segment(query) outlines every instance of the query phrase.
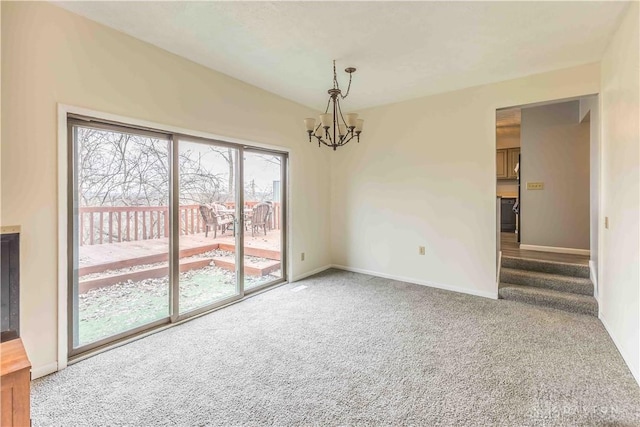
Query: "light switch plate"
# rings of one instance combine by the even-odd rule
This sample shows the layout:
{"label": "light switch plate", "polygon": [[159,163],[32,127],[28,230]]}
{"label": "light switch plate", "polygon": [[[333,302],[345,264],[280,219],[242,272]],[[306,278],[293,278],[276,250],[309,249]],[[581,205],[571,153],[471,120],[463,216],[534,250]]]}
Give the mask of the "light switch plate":
{"label": "light switch plate", "polygon": [[544,183],[542,182],[527,182],[527,190],[543,190],[544,188]]}

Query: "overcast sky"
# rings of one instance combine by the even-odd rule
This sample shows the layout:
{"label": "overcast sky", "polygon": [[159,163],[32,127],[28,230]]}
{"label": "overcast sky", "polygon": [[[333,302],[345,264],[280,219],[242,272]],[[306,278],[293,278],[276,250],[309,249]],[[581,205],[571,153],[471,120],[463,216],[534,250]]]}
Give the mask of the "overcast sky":
{"label": "overcast sky", "polygon": [[[278,157],[263,154],[245,153],[244,173],[245,181],[248,185],[254,179],[257,189],[264,190],[273,186],[273,181],[280,181],[281,177],[280,166],[269,161],[273,158],[274,162]],[[188,151],[202,154],[202,163],[211,173],[228,175],[228,163],[220,154],[213,152],[208,144],[199,143],[184,141],[180,141],[180,153],[182,154]],[[224,152],[226,155],[226,147],[223,147]]]}

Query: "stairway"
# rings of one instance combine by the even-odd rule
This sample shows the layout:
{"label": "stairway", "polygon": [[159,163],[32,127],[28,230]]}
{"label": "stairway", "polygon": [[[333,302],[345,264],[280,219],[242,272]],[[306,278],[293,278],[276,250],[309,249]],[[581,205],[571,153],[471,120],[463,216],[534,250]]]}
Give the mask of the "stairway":
{"label": "stairway", "polygon": [[576,313],[598,316],[598,305],[596,300],[593,296],[594,290],[590,277],[588,265],[574,264],[503,256],[500,275],[499,298],[548,307]]}

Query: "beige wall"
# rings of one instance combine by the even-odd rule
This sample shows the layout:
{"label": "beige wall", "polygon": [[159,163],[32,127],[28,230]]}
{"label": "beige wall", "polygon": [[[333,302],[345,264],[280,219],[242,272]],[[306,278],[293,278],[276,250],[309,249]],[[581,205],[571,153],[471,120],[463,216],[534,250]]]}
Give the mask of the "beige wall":
{"label": "beige wall", "polygon": [[[602,62],[601,122],[602,168],[602,216],[609,217],[609,227],[601,231],[601,270],[599,274],[599,300],[602,320],[636,378],[640,382],[640,198],[640,58],[639,3],[633,2],[607,50]],[[604,227],[602,219],[599,226]]]}
{"label": "beige wall", "polygon": [[[589,123],[579,123],[579,101],[566,102],[522,109],[521,134],[521,205],[520,216],[521,244],[589,250]],[[527,182],[544,182],[544,190],[527,190]]]}
{"label": "beige wall", "polygon": [[[347,146],[332,159],[332,254],[334,263],[359,271],[369,271],[418,283],[430,284],[482,295],[495,297],[497,293],[495,257],[496,233],[495,119],[496,109],[599,92],[599,63],[472,88],[361,111],[367,125],[361,143]],[[426,256],[418,255],[419,245],[426,245]]]}
{"label": "beige wall", "polygon": [[2,146],[2,223],[22,225],[22,275],[21,330],[36,376],[56,363],[57,335],[57,102],[173,126],[291,148],[291,232],[293,253],[306,252],[306,260],[300,263],[299,256],[292,256],[294,277],[329,264],[329,165],[331,153],[307,142],[301,119],[317,113],[309,109],[208,69],[47,3],[25,3],[2,2]]}

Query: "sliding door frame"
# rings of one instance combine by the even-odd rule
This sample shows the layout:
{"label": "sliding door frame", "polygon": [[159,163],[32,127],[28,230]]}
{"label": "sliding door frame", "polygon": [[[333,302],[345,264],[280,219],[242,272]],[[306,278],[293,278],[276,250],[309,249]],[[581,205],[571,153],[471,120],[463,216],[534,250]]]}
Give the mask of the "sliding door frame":
{"label": "sliding door frame", "polygon": [[233,179],[235,183],[235,220],[234,224],[235,236],[235,275],[238,294],[211,303],[184,313],[180,313],[179,306],[179,234],[180,230],[179,207],[179,176],[174,177],[173,187],[173,197],[171,202],[172,212],[172,217],[175,216],[174,221],[177,226],[171,228],[173,241],[172,247],[175,254],[172,258],[172,273],[173,303],[172,322],[178,322],[206,313],[244,298],[244,274],[242,269],[244,256],[243,239],[244,222],[241,208],[244,204],[243,192],[241,183],[243,167],[243,146],[207,138],[196,137],[183,134],[173,134],[173,160],[174,164],[172,169],[174,174],[178,171],[178,164],[180,143],[184,141],[218,147],[226,147],[236,150],[237,156]]}
{"label": "sliding door frame", "polygon": [[[140,120],[59,104],[58,109],[58,195],[58,239],[58,359],[54,368],[48,366],[33,376],[37,377],[65,368],[68,364],[85,358],[103,350],[112,348],[242,300],[248,295],[288,282],[288,231],[289,224],[288,207],[289,189],[288,185],[289,153],[288,149],[180,129]],[[74,349],[74,323],[77,319],[77,280],[74,270],[77,266],[77,226],[75,205],[77,185],[74,125],[96,128],[166,139],[169,146],[169,204],[171,211],[169,218],[169,316],[135,328]],[[236,185],[236,260],[236,274],[238,294],[183,314],[179,313],[179,234],[180,230],[179,205],[179,150],[180,139],[237,149],[238,160],[234,178],[240,185]],[[244,217],[243,213],[244,199],[244,151],[280,156],[282,160],[281,177],[281,278],[255,287],[246,292],[244,288]]]}
{"label": "sliding door frame", "polygon": [[[171,156],[171,135],[160,132],[155,132],[130,126],[120,126],[115,124],[89,120],[74,116],[67,119],[68,154],[67,165],[68,183],[67,188],[68,218],[67,252],[68,266],[67,270],[68,278],[68,297],[67,306],[68,330],[67,337],[68,355],[72,357],[76,355],[85,353],[152,328],[166,324],[171,322],[171,298],[172,292],[168,292],[169,296],[168,306],[169,316],[163,317],[154,321],[78,347],[74,346],[78,332],[78,323],[79,312],[77,307],[79,282],[75,271],[78,267],[78,254],[75,249],[79,247],[76,211],[80,208],[76,204],[78,177],[77,172],[77,158],[76,127],[84,127],[161,139],[167,141],[169,156]],[[172,178],[170,170],[169,201],[171,200],[171,190]],[[170,261],[172,254],[171,250],[172,244],[170,240],[168,251]]]}
{"label": "sliding door frame", "polygon": [[[287,281],[288,253],[287,248],[287,234],[288,225],[287,218],[288,206],[287,202],[288,186],[288,153],[251,147],[244,147],[244,153],[251,153],[266,154],[280,157],[281,161],[280,175],[281,183],[281,198],[280,215],[281,233],[280,237],[281,247],[280,251],[281,253],[281,267],[282,277],[251,288],[244,293],[251,294]],[[241,192],[244,193],[244,176],[242,176],[243,187]],[[243,256],[244,258],[244,240],[243,242]],[[243,278],[243,288],[244,286],[244,276]]]}

